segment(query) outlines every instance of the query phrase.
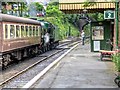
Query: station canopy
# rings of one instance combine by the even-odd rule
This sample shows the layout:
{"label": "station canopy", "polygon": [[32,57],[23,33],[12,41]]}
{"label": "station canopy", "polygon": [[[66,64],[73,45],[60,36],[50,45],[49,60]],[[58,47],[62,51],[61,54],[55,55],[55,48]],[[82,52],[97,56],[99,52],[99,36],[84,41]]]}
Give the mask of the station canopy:
{"label": "station canopy", "polygon": [[[88,13],[100,12],[104,12],[104,10],[114,10],[115,8],[115,0],[59,0],[59,9],[65,13],[71,14],[78,13],[82,13],[84,9],[86,9]],[[89,6],[84,7],[84,6],[86,2],[93,3],[91,4],[93,5]]]}

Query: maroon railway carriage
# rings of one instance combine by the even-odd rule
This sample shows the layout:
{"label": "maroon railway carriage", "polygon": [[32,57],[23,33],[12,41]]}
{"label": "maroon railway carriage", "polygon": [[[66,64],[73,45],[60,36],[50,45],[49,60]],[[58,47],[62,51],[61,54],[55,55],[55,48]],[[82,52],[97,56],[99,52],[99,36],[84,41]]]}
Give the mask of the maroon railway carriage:
{"label": "maroon railway carriage", "polygon": [[39,47],[39,46],[41,43],[41,25],[39,21],[29,19],[20,17],[13,16],[4,14],[0,14],[0,67],[6,67],[10,62],[14,61],[18,61],[22,59],[24,57],[28,56],[32,54],[38,53]]}

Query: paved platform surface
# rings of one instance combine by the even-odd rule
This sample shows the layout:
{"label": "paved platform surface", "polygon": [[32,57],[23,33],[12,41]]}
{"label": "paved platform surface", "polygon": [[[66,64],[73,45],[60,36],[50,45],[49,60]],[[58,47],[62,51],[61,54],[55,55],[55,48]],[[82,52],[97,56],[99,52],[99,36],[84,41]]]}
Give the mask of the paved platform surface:
{"label": "paved platform surface", "polygon": [[35,84],[35,88],[117,88],[117,86],[114,82],[114,78],[116,77],[114,71],[114,67],[113,62],[109,61],[100,61],[99,53],[91,52],[90,51],[90,46],[91,45],[87,44],[83,46],[81,44],[73,50],[64,58],[56,65],[58,66],[53,67],[46,75]]}

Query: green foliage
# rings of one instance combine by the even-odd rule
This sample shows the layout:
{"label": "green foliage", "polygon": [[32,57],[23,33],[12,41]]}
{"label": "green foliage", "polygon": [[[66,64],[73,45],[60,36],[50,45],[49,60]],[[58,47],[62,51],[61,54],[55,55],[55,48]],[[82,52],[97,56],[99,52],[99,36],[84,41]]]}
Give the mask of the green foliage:
{"label": "green foliage", "polygon": [[104,20],[103,16],[104,18],[104,14],[102,13],[95,12],[97,13],[88,14],[90,18],[91,17],[95,19],[95,20],[100,21]]}
{"label": "green foliage", "polygon": [[63,14],[59,9],[58,5],[54,6],[56,5],[48,5],[46,11],[46,16],[49,16],[47,17],[51,16],[55,16],[60,17],[58,16],[63,16]]}
{"label": "green foliage", "polygon": [[85,35],[88,36],[90,35],[90,24],[89,24],[84,27]]}
{"label": "green foliage", "polygon": [[38,2],[32,2],[29,7],[30,9],[31,6],[35,6],[36,10],[38,11],[42,11],[44,9],[43,5],[42,5]]}
{"label": "green foliage", "polygon": [[8,13],[7,12],[7,11],[4,7],[2,10],[3,15],[4,14]]}
{"label": "green foliage", "polygon": [[115,68],[119,73],[120,71],[120,53],[117,53],[113,55],[112,58],[112,59],[115,64]]}
{"label": "green foliage", "polygon": [[104,14],[100,13],[98,15],[98,19],[96,20],[100,21],[104,20]]}
{"label": "green foliage", "polygon": [[59,17],[46,17],[45,20],[46,21],[53,23],[56,27],[57,25],[57,27],[59,30],[60,31],[59,34],[61,40],[67,38],[69,33],[69,28],[70,26],[71,34],[70,32],[71,36],[78,36],[79,34],[79,32],[77,28],[76,28],[71,24],[67,22],[63,22]]}
{"label": "green foliage", "polygon": [[70,16],[63,13],[59,10],[58,3],[56,2],[53,3],[50,3],[47,7],[46,12],[46,16],[45,20],[52,23],[56,26],[57,26],[60,32],[59,34],[60,38],[60,39],[64,39],[68,37],[69,33],[69,28],[70,30],[70,35],[74,36],[78,36],[79,34],[79,32],[77,28],[75,28],[75,27],[72,22],[71,24],[70,21],[74,21],[74,18],[73,20],[69,20],[72,19],[68,17]]}
{"label": "green foliage", "polygon": [[[69,28],[71,31],[71,35],[75,36],[79,36],[79,32],[78,30],[79,26],[79,22],[80,14],[65,14],[60,11],[58,6],[58,2],[52,2],[54,3],[50,3],[47,7],[46,12],[46,16],[50,18],[47,18],[47,21],[51,22],[58,26],[58,27],[60,31],[60,35],[61,39],[63,39],[67,37],[69,30],[68,32]],[[99,13],[96,13],[92,14],[87,14],[91,16],[89,17],[93,17],[95,20],[102,21],[103,19],[103,14]],[[89,2],[89,0],[86,0],[88,1],[84,2],[84,7],[88,7],[96,5],[96,2]],[[85,33],[87,36],[90,35],[90,26],[88,25],[86,25],[84,29],[85,29]]]}
{"label": "green foliage", "polygon": [[44,7],[43,8],[43,4],[42,6],[39,2],[35,2],[36,10],[38,11],[42,11]]}
{"label": "green foliage", "polygon": [[83,8],[84,7],[88,7],[96,5],[96,2],[91,2],[87,0],[84,2]]}

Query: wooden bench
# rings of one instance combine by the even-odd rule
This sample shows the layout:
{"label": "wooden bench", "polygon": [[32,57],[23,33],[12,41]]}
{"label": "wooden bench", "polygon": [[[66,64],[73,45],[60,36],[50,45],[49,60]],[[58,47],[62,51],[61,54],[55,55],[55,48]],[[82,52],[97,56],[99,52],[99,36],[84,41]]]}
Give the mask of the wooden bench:
{"label": "wooden bench", "polygon": [[113,54],[114,54],[118,51],[113,51],[103,50],[98,51],[101,53],[100,58],[101,61],[103,61],[103,59],[109,60],[113,60],[111,58]]}

